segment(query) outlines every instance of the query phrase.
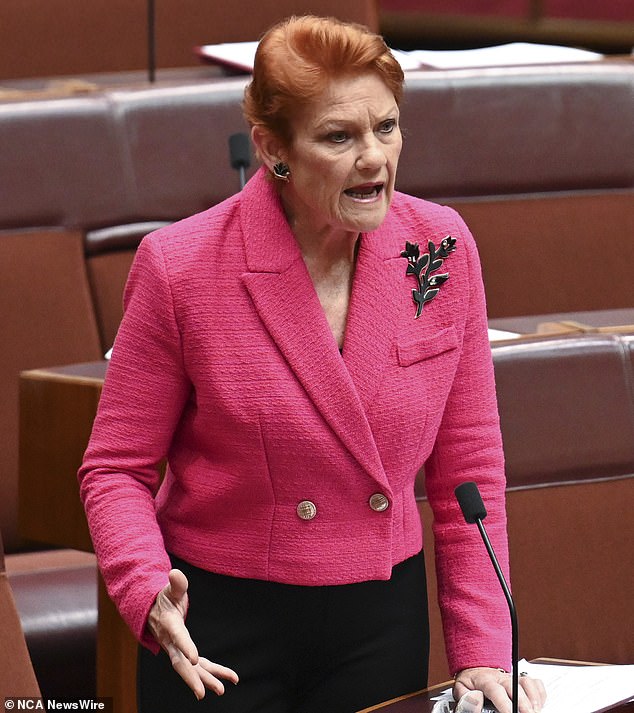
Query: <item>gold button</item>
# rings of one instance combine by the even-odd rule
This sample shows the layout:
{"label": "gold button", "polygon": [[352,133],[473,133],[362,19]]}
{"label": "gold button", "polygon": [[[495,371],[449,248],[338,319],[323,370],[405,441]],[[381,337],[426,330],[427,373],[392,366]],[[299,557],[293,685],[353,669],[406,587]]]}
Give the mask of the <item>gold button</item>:
{"label": "gold button", "polygon": [[369,502],[371,509],[377,512],[382,512],[386,510],[389,506],[389,500],[384,494],[380,493],[375,493],[370,497]]}
{"label": "gold button", "polygon": [[300,519],[305,520],[311,520],[315,517],[317,513],[317,509],[314,503],[308,500],[304,500],[299,503],[297,507],[297,514]]}

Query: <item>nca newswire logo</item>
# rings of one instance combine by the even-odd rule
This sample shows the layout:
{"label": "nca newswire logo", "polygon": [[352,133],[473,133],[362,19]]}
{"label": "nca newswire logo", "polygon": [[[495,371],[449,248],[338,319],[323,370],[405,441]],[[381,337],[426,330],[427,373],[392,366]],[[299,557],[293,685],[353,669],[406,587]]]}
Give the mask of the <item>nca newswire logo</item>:
{"label": "nca newswire logo", "polygon": [[70,699],[61,700],[36,698],[16,697],[7,697],[4,702],[4,707],[5,711],[78,711],[84,710],[89,711],[98,711],[101,713],[112,713],[113,709],[112,698]]}

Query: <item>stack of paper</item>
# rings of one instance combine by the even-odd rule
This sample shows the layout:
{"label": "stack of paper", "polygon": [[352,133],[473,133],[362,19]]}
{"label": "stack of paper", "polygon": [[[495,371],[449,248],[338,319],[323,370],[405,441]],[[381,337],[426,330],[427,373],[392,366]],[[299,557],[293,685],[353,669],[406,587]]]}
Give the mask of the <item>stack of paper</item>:
{"label": "stack of paper", "polygon": [[[542,64],[587,62],[601,59],[603,54],[562,46],[517,42],[491,47],[463,50],[415,50],[411,51],[391,50],[405,71],[425,68],[442,69],[450,69],[484,67],[497,67]],[[225,43],[196,47],[195,51],[204,61],[221,65],[247,73],[252,71],[258,42],[242,42],[240,43]]]}
{"label": "stack of paper", "polygon": [[452,69],[486,67],[499,67],[544,64],[573,63],[595,61],[602,59],[603,55],[594,52],[563,46],[517,42],[497,46],[463,50],[416,50],[405,52],[398,50],[391,50],[405,71],[420,69],[426,67],[437,69]]}
{"label": "stack of paper", "polygon": [[[523,660],[518,663],[520,671],[528,673],[532,677],[541,679],[547,690],[547,701],[541,713],[595,713],[609,708],[634,697],[634,665],[570,665],[531,663]],[[446,690],[434,700],[441,701],[452,700],[451,689]]]}

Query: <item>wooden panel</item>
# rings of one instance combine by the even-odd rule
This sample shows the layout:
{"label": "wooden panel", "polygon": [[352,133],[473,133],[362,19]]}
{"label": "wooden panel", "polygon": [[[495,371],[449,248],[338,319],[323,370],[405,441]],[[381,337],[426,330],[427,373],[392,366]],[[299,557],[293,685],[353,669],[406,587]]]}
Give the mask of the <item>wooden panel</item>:
{"label": "wooden panel", "polygon": [[[4,554],[2,540],[0,535],[0,699],[11,696],[39,697],[40,693],[25,641],[11,588],[5,571]],[[8,704],[5,709],[10,710]]]}
{"label": "wooden panel", "polygon": [[[23,545],[17,535],[18,503],[18,375],[22,370],[35,368],[43,364],[63,364],[99,358],[101,350],[85,267],[82,234],[76,230],[43,230],[3,231],[0,237],[0,333],[2,340],[0,352],[0,431],[2,442],[0,453],[0,524],[7,553],[18,551]],[[33,191],[34,177],[23,167],[16,173],[4,171],[4,158],[11,148],[22,151],[3,131],[0,153],[0,212],[5,213],[6,204],[16,199],[15,186],[29,184]],[[47,165],[39,150],[38,174]],[[38,143],[30,133],[27,143],[31,146]],[[49,175],[47,183],[56,183]],[[54,139],[47,135],[45,143]]]}
{"label": "wooden panel", "polygon": [[[3,30],[0,46],[0,78],[41,77],[139,69],[147,65],[147,1],[141,0],[3,0],[0,4],[0,26]],[[198,63],[193,51],[195,45],[223,42],[257,40],[271,24],[289,15],[308,13],[337,16],[344,20],[354,20],[378,29],[377,11],[374,0],[352,0],[342,3],[337,0],[266,0],[255,3],[245,0],[223,3],[206,0],[168,0],[156,3],[156,59],[158,67],[190,66]]]}
{"label": "wooden panel", "polygon": [[[79,496],[76,474],[89,438],[100,395],[106,368],[105,361],[56,368],[28,371],[21,374],[20,393],[20,440],[21,452],[20,485],[20,528],[26,537],[56,546],[93,551],[84,512]],[[136,713],[136,670],[137,644],[109,597],[100,576],[98,600],[97,671],[97,695],[103,697],[113,697],[116,713]]]}
{"label": "wooden panel", "polygon": [[101,697],[112,697],[116,713],[137,713],[136,697],[137,642],[121,618],[114,604],[106,592],[105,584],[99,576],[97,658],[97,695]]}
{"label": "wooden panel", "polygon": [[[634,497],[634,477],[597,482],[508,491],[507,501],[511,581],[519,622],[520,657],[533,659],[545,651],[551,656],[565,659],[625,664],[634,661],[634,641],[630,634],[634,627],[634,611],[631,606],[634,595],[634,580],[623,573],[634,571],[634,554],[628,529],[632,501]],[[431,510],[427,501],[419,501],[419,510],[423,519],[430,616],[431,649],[429,683],[434,684],[449,678],[436,590]]]}
{"label": "wooden panel", "polygon": [[88,376],[72,377],[60,370],[34,370],[23,373],[20,382],[20,464],[19,507],[20,529],[23,536],[33,540],[61,547],[93,551],[83,507],[80,501],[78,483],[76,476],[89,438],[101,391],[102,380]]}

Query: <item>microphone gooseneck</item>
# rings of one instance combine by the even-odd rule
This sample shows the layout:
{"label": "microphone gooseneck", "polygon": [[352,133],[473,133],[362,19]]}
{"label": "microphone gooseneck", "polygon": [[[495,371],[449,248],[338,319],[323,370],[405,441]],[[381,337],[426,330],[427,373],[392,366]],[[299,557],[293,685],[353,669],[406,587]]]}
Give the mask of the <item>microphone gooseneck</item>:
{"label": "microphone gooseneck", "polygon": [[244,187],[246,180],[246,169],[250,167],[251,159],[250,144],[248,135],[244,133],[236,133],[229,136],[229,153],[231,166],[239,171],[240,185],[240,190]]}
{"label": "microphone gooseneck", "polygon": [[456,487],[455,494],[466,522],[470,524],[476,524],[488,553],[508,604],[510,614],[512,631],[512,713],[517,713],[518,707],[519,674],[518,669],[518,626],[516,609],[513,598],[482,521],[486,517],[487,512],[476,483],[470,481],[463,483]]}

